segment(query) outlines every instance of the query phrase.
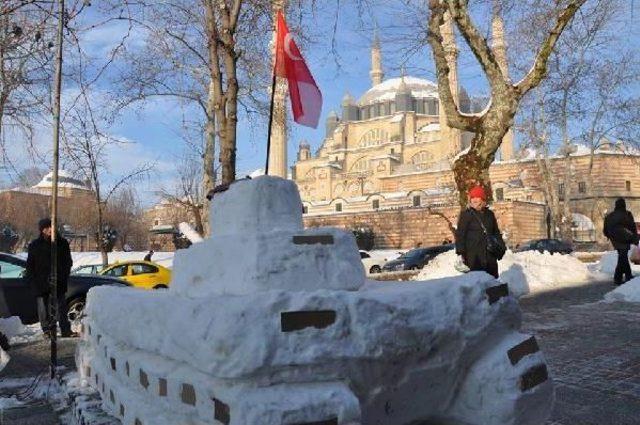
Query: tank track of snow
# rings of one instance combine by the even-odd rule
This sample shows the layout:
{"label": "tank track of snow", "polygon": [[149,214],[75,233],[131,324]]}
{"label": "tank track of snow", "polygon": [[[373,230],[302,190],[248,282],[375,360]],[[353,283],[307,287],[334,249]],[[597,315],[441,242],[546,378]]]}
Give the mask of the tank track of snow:
{"label": "tank track of snow", "polygon": [[521,311],[505,286],[483,272],[430,281],[387,284],[366,281],[353,236],[337,229],[302,230],[300,199],[294,183],[270,176],[234,183],[228,191],[214,197],[212,212],[213,237],[176,254],[174,281],[168,291],[147,291],[98,286],[89,293],[82,339],[75,358],[81,378],[101,394],[104,409],[128,425],[194,424],[255,425],[407,425],[429,420],[450,424],[489,425],[530,425],[544,423],[549,414],[554,393],[543,356],[533,337],[520,333]]}

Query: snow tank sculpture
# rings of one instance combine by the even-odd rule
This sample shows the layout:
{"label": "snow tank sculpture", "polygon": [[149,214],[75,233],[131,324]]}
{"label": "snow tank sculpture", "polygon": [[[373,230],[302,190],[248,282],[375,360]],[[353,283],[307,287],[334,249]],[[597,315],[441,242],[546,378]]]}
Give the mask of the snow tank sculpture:
{"label": "snow tank sculpture", "polygon": [[235,182],[227,191],[216,194],[212,204],[212,237],[176,253],[172,284],[169,290],[147,291],[98,286],[89,293],[83,337],[75,356],[81,376],[101,394],[104,407],[125,424],[138,425],[187,424],[252,425],[404,425],[426,423],[496,425],[543,424],[551,409],[553,390],[544,359],[533,337],[520,333],[521,314],[516,301],[508,293],[508,288],[485,273],[470,273],[461,277],[393,284],[366,282],[355,241],[349,232],[332,228],[303,229],[300,197],[293,182],[270,176]]}

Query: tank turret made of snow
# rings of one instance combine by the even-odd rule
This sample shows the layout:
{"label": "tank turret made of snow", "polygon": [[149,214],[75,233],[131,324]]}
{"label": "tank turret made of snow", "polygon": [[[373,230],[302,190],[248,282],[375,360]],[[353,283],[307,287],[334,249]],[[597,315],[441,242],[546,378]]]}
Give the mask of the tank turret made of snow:
{"label": "tank turret made of snow", "polygon": [[350,232],[331,228],[303,229],[301,202],[294,182],[266,176],[234,183],[226,192],[214,194],[211,213],[212,237],[176,254],[172,284],[168,290],[146,291],[112,287],[97,287],[89,292],[82,342],[78,346],[76,361],[82,378],[100,392],[105,408],[127,425],[199,424],[254,425],[407,425],[430,421],[451,424],[488,425],[530,425],[543,423],[549,415],[554,393],[544,359],[533,337],[519,332],[522,315],[515,299],[509,295],[508,287],[484,273],[477,272],[458,277],[419,282],[393,283],[366,282],[355,241]]}

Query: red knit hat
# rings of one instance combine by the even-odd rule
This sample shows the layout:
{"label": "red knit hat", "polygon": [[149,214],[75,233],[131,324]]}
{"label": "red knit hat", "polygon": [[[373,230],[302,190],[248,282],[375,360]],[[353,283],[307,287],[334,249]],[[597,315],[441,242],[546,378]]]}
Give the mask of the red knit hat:
{"label": "red knit hat", "polygon": [[484,200],[486,200],[486,195],[485,191],[483,187],[478,185],[470,189],[468,193],[469,198],[480,198]]}

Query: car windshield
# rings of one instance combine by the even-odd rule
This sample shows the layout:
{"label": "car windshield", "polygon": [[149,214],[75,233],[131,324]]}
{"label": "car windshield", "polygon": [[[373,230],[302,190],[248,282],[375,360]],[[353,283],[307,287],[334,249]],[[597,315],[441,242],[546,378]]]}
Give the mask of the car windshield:
{"label": "car windshield", "polygon": [[4,279],[17,278],[22,277],[25,270],[25,268],[15,264],[0,260],[0,278]]}

